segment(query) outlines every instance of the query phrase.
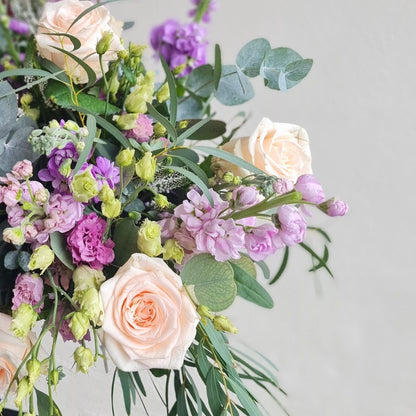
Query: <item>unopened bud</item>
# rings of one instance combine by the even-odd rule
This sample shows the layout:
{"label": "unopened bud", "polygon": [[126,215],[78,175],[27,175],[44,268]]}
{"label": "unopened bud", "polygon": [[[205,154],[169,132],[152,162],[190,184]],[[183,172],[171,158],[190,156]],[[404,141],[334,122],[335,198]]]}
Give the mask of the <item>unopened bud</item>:
{"label": "unopened bud", "polygon": [[235,334],[238,333],[238,329],[232,324],[226,316],[222,315],[218,315],[213,318],[213,320],[214,328],[218,331],[223,331]]}
{"label": "unopened bud", "polygon": [[32,392],[33,388],[33,384],[29,383],[29,378],[26,376],[20,380],[18,384],[17,391],[15,399],[15,403],[16,407],[21,407],[23,399]]}
{"label": "unopened bud", "polygon": [[72,333],[77,341],[83,339],[87,332],[89,328],[90,324],[88,316],[85,313],[81,312],[75,312],[71,319],[71,321],[69,324]]}
{"label": "unopened bud", "polygon": [[32,384],[36,383],[35,382],[38,378],[40,376],[41,364],[36,358],[31,358],[33,359],[28,360],[26,364],[27,373],[29,381]]}
{"label": "unopened bud", "polygon": [[159,90],[156,95],[156,97],[159,103],[161,103],[168,100],[170,97],[169,87],[168,83],[165,83]]}
{"label": "unopened bud", "polygon": [[113,37],[113,33],[110,31],[105,31],[102,37],[101,38],[98,42],[96,47],[96,51],[99,55],[103,55],[107,52],[110,47]]}
{"label": "unopened bud", "polygon": [[120,151],[118,155],[116,157],[116,164],[121,167],[125,167],[129,166],[133,163],[134,159],[135,152],[134,149],[125,149],[121,151]]}
{"label": "unopened bud", "polygon": [[85,373],[87,373],[89,368],[93,365],[94,361],[94,357],[92,351],[86,347],[80,346],[75,350],[74,354],[74,358],[76,365],[76,370]]}

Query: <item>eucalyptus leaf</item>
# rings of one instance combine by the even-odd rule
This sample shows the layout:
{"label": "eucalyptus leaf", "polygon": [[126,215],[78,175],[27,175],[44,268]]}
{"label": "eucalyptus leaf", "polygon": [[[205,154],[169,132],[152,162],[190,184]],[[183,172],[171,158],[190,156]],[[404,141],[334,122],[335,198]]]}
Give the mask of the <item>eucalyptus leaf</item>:
{"label": "eucalyptus leaf", "polygon": [[237,56],[236,63],[243,73],[249,77],[255,77],[259,75],[263,60],[264,60],[266,55],[271,49],[270,42],[263,38],[259,38],[251,41],[246,44],[239,52]]}
{"label": "eucalyptus leaf", "polygon": [[59,232],[55,232],[50,235],[50,241],[51,247],[55,254],[62,263],[71,270],[76,269],[72,261],[72,257],[67,248],[67,244],[66,240],[65,235]]}
{"label": "eucalyptus leaf", "polygon": [[185,85],[187,89],[191,91],[195,94],[202,97],[206,98],[210,96],[214,91],[215,84],[214,79],[214,69],[211,65],[207,64],[206,65],[202,65],[194,69],[189,75]]}
{"label": "eucalyptus leaf", "polygon": [[16,270],[19,266],[18,261],[18,257],[19,251],[17,250],[12,250],[14,251],[9,251],[4,257],[4,267],[9,270]]}
{"label": "eucalyptus leaf", "polygon": [[217,92],[216,90],[215,96],[220,103],[230,106],[242,104],[254,97],[254,90],[249,79],[236,65],[225,65],[222,69],[222,73]]}
{"label": "eucalyptus leaf", "polygon": [[233,302],[237,292],[237,288],[233,276],[233,270],[230,264],[226,262],[217,262],[214,257],[206,253],[195,255],[186,263],[181,274],[182,279],[185,285],[192,286],[195,295],[199,303],[206,306],[211,310],[215,312],[221,311],[229,307]]}
{"label": "eucalyptus leaf", "polygon": [[8,82],[2,81],[0,84],[0,103],[0,138],[6,137],[12,126],[16,120],[18,109],[18,104],[13,89]]}
{"label": "eucalyptus leaf", "polygon": [[25,251],[19,251],[18,255],[17,256],[17,261],[19,266],[22,270],[26,272],[29,271],[28,265],[30,261],[30,257],[31,257],[30,253],[29,253]]}

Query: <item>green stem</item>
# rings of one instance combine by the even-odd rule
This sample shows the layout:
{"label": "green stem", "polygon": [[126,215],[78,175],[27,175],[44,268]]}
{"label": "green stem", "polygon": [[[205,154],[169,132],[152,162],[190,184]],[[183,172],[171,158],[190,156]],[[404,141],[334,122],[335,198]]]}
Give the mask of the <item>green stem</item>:
{"label": "green stem", "polygon": [[102,58],[104,56],[100,54],[99,57],[100,68],[103,75],[103,79],[105,87],[106,93],[106,101],[104,117],[105,119],[107,116],[109,101],[109,86],[104,69]]}
{"label": "green stem", "polygon": [[4,3],[0,3],[0,23],[3,29],[3,32],[6,39],[8,50],[11,56],[14,61],[16,66],[20,66],[21,62],[19,54],[15,47],[13,43],[13,41],[9,27],[8,27],[5,22],[9,20],[8,19],[3,19],[8,17],[7,16],[5,8],[3,4]]}

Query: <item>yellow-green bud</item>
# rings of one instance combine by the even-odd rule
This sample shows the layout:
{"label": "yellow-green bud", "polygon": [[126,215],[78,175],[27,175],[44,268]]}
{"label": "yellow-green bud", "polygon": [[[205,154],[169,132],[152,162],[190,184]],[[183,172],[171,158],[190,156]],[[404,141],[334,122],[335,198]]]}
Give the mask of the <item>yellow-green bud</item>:
{"label": "yellow-green bud", "polygon": [[187,128],[188,124],[189,124],[189,120],[183,120],[179,122],[179,129],[183,129]]}
{"label": "yellow-green bud", "polygon": [[165,242],[164,247],[163,259],[168,260],[173,259],[176,263],[181,264],[184,256],[184,251],[183,249],[178,242],[174,239],[169,239]]}
{"label": "yellow-green bud", "polygon": [[59,171],[63,177],[69,177],[72,171],[71,165],[72,163],[72,159],[68,158],[64,160],[64,161],[59,167]]}
{"label": "yellow-green bud", "polygon": [[153,182],[156,169],[156,159],[151,152],[146,152],[142,158],[136,163],[135,167],[136,175],[141,179],[146,182]]}
{"label": "yellow-green bud", "polygon": [[99,289],[100,285],[105,281],[105,276],[101,270],[93,269],[85,265],[83,265],[76,268],[73,273],[72,278],[74,285],[74,293],[73,297],[74,301],[79,302],[84,292],[91,288]]}
{"label": "yellow-green bud", "polygon": [[83,373],[87,373],[89,368],[93,365],[94,361],[94,356],[91,350],[85,347],[81,346],[80,346],[75,350],[74,354],[74,358],[76,365],[76,369],[77,371],[81,371]]}
{"label": "yellow-green bud", "polygon": [[29,378],[26,376],[19,381],[18,385],[15,399],[15,403],[16,407],[20,407],[22,404],[23,399],[32,392],[33,388],[33,384],[29,383]]}
{"label": "yellow-green bud", "polygon": [[225,183],[229,183],[233,182],[234,178],[234,174],[230,171],[229,171],[225,173],[224,174],[222,178],[222,179]]}
{"label": "yellow-green bud", "polygon": [[33,412],[27,412],[22,416],[35,416],[37,415]]}
{"label": "yellow-green bud", "polygon": [[134,149],[125,149],[121,151],[120,151],[118,155],[116,157],[116,164],[121,167],[126,167],[131,165],[134,161],[134,157],[135,153]]}
{"label": "yellow-green bud", "polygon": [[81,311],[96,325],[101,324],[101,318],[102,312],[100,302],[100,298],[99,293],[97,289],[91,287],[83,293],[80,303]]}
{"label": "yellow-green bud", "polygon": [[203,323],[206,324],[207,317],[210,321],[211,320],[215,317],[214,316],[206,305],[198,305],[197,310],[197,311],[200,316]]}
{"label": "yellow-green bud", "polygon": [[60,380],[60,374],[58,370],[53,370],[53,371],[49,373],[49,377],[54,388],[56,391],[56,388]]}
{"label": "yellow-green bud", "polygon": [[81,141],[77,143],[76,143],[75,147],[76,147],[77,152],[80,153],[84,150],[85,146],[85,143]]}
{"label": "yellow-green bud", "polygon": [[141,57],[144,51],[147,47],[146,45],[140,45],[131,43],[129,46],[129,52],[131,56],[140,57]]}
{"label": "yellow-green bud", "polygon": [[156,222],[152,221],[148,219],[145,219],[138,231],[137,246],[139,251],[151,257],[154,257],[159,255],[164,251],[161,242],[161,226]]}
{"label": "yellow-green bud", "polygon": [[30,258],[28,266],[29,270],[40,269],[42,275],[48,267],[52,264],[55,258],[54,252],[52,251],[50,247],[46,245],[42,245],[34,250]]}
{"label": "yellow-green bud", "polygon": [[28,360],[26,364],[27,373],[30,384],[34,384],[37,379],[39,378],[41,370],[41,365],[40,361],[35,358],[31,358],[33,359]]}
{"label": "yellow-green bud", "polygon": [[113,199],[113,200],[106,201],[102,203],[101,208],[102,214],[107,218],[111,219],[115,218],[119,216],[121,212],[121,201],[117,199]]}
{"label": "yellow-green bud", "polygon": [[167,208],[170,204],[166,196],[162,194],[158,194],[154,197],[154,201],[157,207],[162,209]]}
{"label": "yellow-green bud", "polygon": [[7,242],[18,246],[21,245],[25,242],[25,239],[23,231],[21,227],[6,227],[3,231],[3,240]]}
{"label": "yellow-green bud", "polygon": [[170,97],[169,87],[168,83],[165,83],[159,90],[156,95],[157,100],[160,104],[161,103],[168,100]]}
{"label": "yellow-green bud", "polygon": [[166,128],[159,122],[157,122],[153,127],[154,134],[158,137],[160,137],[164,136],[166,132]]}
{"label": "yellow-green bud", "polygon": [[99,55],[103,55],[107,52],[110,47],[113,37],[113,33],[110,31],[105,31],[102,37],[101,38],[98,42],[96,47],[96,51]]}
{"label": "yellow-green bud", "polygon": [[30,93],[26,93],[21,96],[20,103],[21,101],[21,106],[25,115],[31,118],[32,120],[37,121],[40,115],[40,109],[38,108],[31,108],[30,105],[33,101],[33,97]]}
{"label": "yellow-green bud", "polygon": [[89,318],[88,317],[85,313],[81,312],[75,312],[73,315],[69,324],[72,333],[77,341],[83,339],[87,332],[90,326]]}
{"label": "yellow-green bud", "polygon": [[214,328],[218,331],[224,331],[235,334],[238,333],[238,329],[232,324],[226,316],[222,315],[218,315],[213,318],[213,320]]}
{"label": "yellow-green bud", "polygon": [[69,121],[66,121],[63,127],[64,127],[64,129],[71,131],[78,131],[80,129],[79,125],[75,122],[71,120],[67,120]]}
{"label": "yellow-green bud", "polygon": [[70,187],[73,197],[76,201],[87,203],[89,200],[98,195],[98,185],[94,177],[91,172],[91,168],[90,167],[80,173],[76,174],[71,182]]}
{"label": "yellow-green bud", "polygon": [[107,183],[104,183],[98,195],[99,199],[103,202],[106,202],[113,201],[115,198],[114,192]]}
{"label": "yellow-green bud", "polygon": [[175,75],[179,75],[185,68],[186,67],[186,63],[185,63],[183,64],[182,64],[174,68],[173,73]]}
{"label": "yellow-green bud", "polygon": [[36,322],[38,315],[34,310],[32,306],[26,303],[21,303],[17,309],[12,311],[12,321],[10,329],[14,333],[17,338],[26,339],[30,331]]}
{"label": "yellow-green bud", "polygon": [[49,127],[52,128],[60,128],[60,126],[59,122],[55,119],[51,120],[49,123]]}
{"label": "yellow-green bud", "polygon": [[129,55],[127,51],[123,49],[123,50],[118,51],[117,54],[118,59],[122,60],[126,60],[127,59]]}
{"label": "yellow-green bud", "polygon": [[235,176],[233,179],[233,184],[237,186],[241,184],[241,182],[242,182],[240,177],[239,176]]}
{"label": "yellow-green bud", "polygon": [[118,127],[122,130],[128,130],[132,129],[136,127],[136,122],[138,115],[137,113],[127,113],[120,116],[115,116],[113,117],[113,121],[115,121]]}

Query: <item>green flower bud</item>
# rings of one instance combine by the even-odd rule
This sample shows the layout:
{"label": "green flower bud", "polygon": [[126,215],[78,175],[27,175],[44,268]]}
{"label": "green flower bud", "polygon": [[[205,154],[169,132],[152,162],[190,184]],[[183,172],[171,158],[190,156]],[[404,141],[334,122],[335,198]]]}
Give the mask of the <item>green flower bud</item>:
{"label": "green flower bud", "polygon": [[46,245],[43,245],[35,249],[30,258],[28,266],[29,270],[41,269],[41,274],[43,274],[47,268],[51,265],[55,258],[54,252],[52,251],[50,247]]}
{"label": "green flower bud", "polygon": [[179,75],[185,68],[186,67],[186,63],[185,63],[183,64],[182,64],[174,68],[173,73],[175,75]]}
{"label": "green flower bud", "polygon": [[113,199],[102,203],[101,208],[102,214],[107,218],[111,219],[116,218],[120,215],[121,211],[121,201],[117,199]]}
{"label": "green flower bud", "polygon": [[67,120],[69,121],[66,121],[63,127],[65,129],[69,131],[75,131],[75,132],[79,131],[80,128],[78,124],[75,122],[71,120]]}
{"label": "green flower bud", "polygon": [[51,129],[58,128],[59,130],[60,126],[59,122],[55,119],[54,119],[49,122],[49,126]]}
{"label": "green flower bud", "polygon": [[127,51],[123,49],[123,50],[118,51],[117,54],[118,59],[122,60],[126,60],[127,59],[129,55]]}
{"label": "green flower bud", "polygon": [[73,315],[69,324],[72,333],[77,341],[79,341],[84,338],[90,326],[89,318],[88,317],[85,313],[81,312],[75,312]]}
{"label": "green flower bud", "polygon": [[99,199],[103,202],[107,202],[112,201],[115,199],[114,191],[111,189],[107,183],[104,183],[98,195]]}
{"label": "green flower bud", "polygon": [[31,393],[33,389],[33,384],[29,383],[29,378],[26,376],[20,380],[18,384],[17,391],[15,399],[15,403],[16,407],[20,407],[22,404],[23,399]]}
{"label": "green flower bud", "polygon": [[146,152],[142,158],[136,163],[135,167],[136,175],[141,179],[146,182],[154,182],[154,177],[156,170],[156,159],[151,152]]}
{"label": "green flower bud", "polygon": [[131,56],[137,57],[141,57],[144,51],[147,47],[146,45],[140,45],[131,43],[129,46],[129,52]]}
{"label": "green flower bud", "polygon": [[110,31],[105,31],[103,35],[96,45],[96,51],[99,55],[103,55],[107,52],[110,47],[113,37],[113,33]]}
{"label": "green flower bud", "polygon": [[166,196],[161,194],[157,194],[154,198],[155,203],[157,207],[162,209],[167,208],[170,204]]}
{"label": "green flower bud", "polygon": [[238,333],[238,329],[232,324],[226,316],[222,315],[218,315],[213,318],[213,320],[214,328],[218,331],[223,331],[235,334]]}
{"label": "green flower bud", "polygon": [[74,284],[74,300],[79,302],[79,298],[75,296],[77,294],[87,290],[90,288],[94,288],[98,290],[101,285],[105,280],[105,276],[101,270],[93,269],[88,266],[84,265],[76,268],[73,273],[72,278]]}
{"label": "green flower bud", "polygon": [[53,371],[49,373],[49,377],[54,388],[56,391],[56,388],[60,380],[60,372],[57,370],[53,370]]}
{"label": "green flower bud", "polygon": [[197,310],[197,311],[200,316],[203,323],[206,324],[207,318],[210,320],[211,320],[215,317],[214,316],[211,312],[207,306],[203,305],[198,305]]}
{"label": "green flower bud", "polygon": [[68,158],[64,160],[64,161],[59,167],[59,172],[60,172],[62,176],[67,177],[65,178],[69,177],[72,171],[71,164],[72,166],[72,159]]}
{"label": "green flower bud", "polygon": [[137,77],[136,86],[133,91],[129,93],[127,97],[124,104],[127,112],[132,113],[145,113],[147,110],[147,103],[151,103],[153,99],[154,87],[154,79],[155,75],[153,71],[148,71],[144,77],[142,74]]}
{"label": "green flower bud", "polygon": [[33,385],[38,378],[39,378],[41,370],[41,365],[40,361],[35,358],[31,358],[33,359],[28,360],[26,364],[27,373],[29,381],[32,385]]}
{"label": "green flower bud", "polygon": [[94,177],[91,172],[91,166],[84,171],[76,174],[71,182],[70,187],[73,196],[75,200],[86,203],[94,197],[98,195],[98,185]]}
{"label": "green flower bud", "polygon": [[6,227],[3,231],[3,240],[9,243],[13,244],[17,246],[24,244],[25,240],[23,229],[20,227]]}
{"label": "green flower bud", "polygon": [[229,171],[225,173],[224,174],[222,178],[222,180],[226,183],[232,183],[234,179],[234,174],[231,172]]}
{"label": "green flower bud", "polygon": [[177,241],[173,239],[170,239],[165,242],[164,247],[163,260],[168,260],[173,259],[176,263],[181,264],[184,256],[184,251],[183,249]]}
{"label": "green flower bud", "polygon": [[233,184],[237,186],[241,184],[241,182],[242,182],[240,177],[239,176],[235,176],[233,179]]}
{"label": "green flower bud", "polygon": [[168,83],[165,83],[159,90],[156,95],[157,100],[160,104],[161,103],[168,100],[170,97],[170,95]]}
{"label": "green flower bud", "polygon": [[183,129],[187,128],[187,127],[189,123],[189,121],[187,120],[183,120],[179,122],[179,129]]}
{"label": "green flower bud", "polygon": [[129,113],[119,116],[114,116],[113,119],[121,130],[128,130],[132,129],[136,127],[136,122],[138,115],[137,113]]}
{"label": "green flower bud", "polygon": [[164,251],[161,242],[161,226],[156,222],[145,219],[138,231],[137,246],[139,251],[151,257],[155,257],[159,255]]}
{"label": "green flower bud", "polygon": [[96,325],[101,325],[101,319],[102,313],[99,293],[97,289],[91,287],[84,292],[79,302],[80,303],[81,311]]}
{"label": "green flower bud", "polygon": [[76,365],[76,369],[77,371],[81,371],[83,373],[87,373],[89,368],[93,365],[94,361],[94,356],[91,350],[85,347],[81,346],[80,346],[75,350],[74,354],[74,358]]}
{"label": "green flower bud", "polygon": [[12,311],[12,321],[10,329],[14,332],[15,336],[22,339],[26,339],[30,331],[36,322],[38,317],[38,315],[34,310],[32,306],[26,303],[21,303],[19,307]]}
{"label": "green flower bud", "polygon": [[166,132],[166,128],[159,122],[157,122],[153,127],[154,134],[158,137],[160,137],[164,136]]}
{"label": "green flower bud", "polygon": [[134,149],[125,149],[121,151],[120,151],[118,155],[116,157],[116,164],[121,167],[126,167],[131,165],[134,161],[134,157],[135,153]]}

